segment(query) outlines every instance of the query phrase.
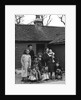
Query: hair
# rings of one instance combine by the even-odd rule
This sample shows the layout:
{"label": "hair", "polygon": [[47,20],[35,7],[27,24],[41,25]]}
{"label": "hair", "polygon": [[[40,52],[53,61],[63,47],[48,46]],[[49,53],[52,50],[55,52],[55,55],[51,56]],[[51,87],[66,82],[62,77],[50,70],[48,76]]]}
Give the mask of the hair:
{"label": "hair", "polygon": [[33,45],[29,44],[28,47],[29,47]]}
{"label": "hair", "polygon": [[45,53],[46,49],[49,49],[49,47],[46,47],[44,50]]}
{"label": "hair", "polygon": [[30,49],[25,49],[27,50],[24,50],[23,54],[27,54],[26,51]]}
{"label": "hair", "polygon": [[27,54],[25,49],[23,53],[23,54]]}
{"label": "hair", "polygon": [[39,57],[36,55],[35,54],[34,59]]}

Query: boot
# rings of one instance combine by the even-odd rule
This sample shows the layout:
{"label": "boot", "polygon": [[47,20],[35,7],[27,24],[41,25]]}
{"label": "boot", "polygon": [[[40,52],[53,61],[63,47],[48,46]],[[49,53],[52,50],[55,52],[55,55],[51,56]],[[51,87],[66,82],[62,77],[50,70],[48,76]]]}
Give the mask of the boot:
{"label": "boot", "polygon": [[24,83],[25,77],[24,78],[23,76],[21,81],[23,81]]}

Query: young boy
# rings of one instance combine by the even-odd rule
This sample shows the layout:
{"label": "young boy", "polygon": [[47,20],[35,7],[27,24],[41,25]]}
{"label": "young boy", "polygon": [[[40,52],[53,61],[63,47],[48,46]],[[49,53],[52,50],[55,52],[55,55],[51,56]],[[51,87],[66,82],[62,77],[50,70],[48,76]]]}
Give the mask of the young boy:
{"label": "young boy", "polygon": [[59,62],[57,62],[56,65],[56,70],[55,75],[56,79],[62,79],[62,69],[60,65],[59,66]]}

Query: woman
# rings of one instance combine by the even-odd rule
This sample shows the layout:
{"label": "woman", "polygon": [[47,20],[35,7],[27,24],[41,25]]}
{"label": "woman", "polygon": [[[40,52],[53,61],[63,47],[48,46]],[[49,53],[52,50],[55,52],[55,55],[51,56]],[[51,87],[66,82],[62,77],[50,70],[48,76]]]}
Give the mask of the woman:
{"label": "woman", "polygon": [[27,78],[29,75],[28,69],[31,67],[31,56],[29,54],[29,49],[26,49],[26,50],[22,56],[21,58],[22,70],[22,81],[28,80],[27,79]]}
{"label": "woman", "polygon": [[48,54],[49,58],[48,65],[48,70],[50,78],[51,79],[53,79],[53,75],[55,79],[55,62],[54,57],[55,59],[54,55],[55,53],[50,49]]}

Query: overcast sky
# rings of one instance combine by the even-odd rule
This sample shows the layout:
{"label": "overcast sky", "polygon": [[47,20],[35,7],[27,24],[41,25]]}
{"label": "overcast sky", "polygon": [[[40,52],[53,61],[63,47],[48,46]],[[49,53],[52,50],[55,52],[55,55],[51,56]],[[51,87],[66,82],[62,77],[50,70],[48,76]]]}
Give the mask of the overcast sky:
{"label": "overcast sky", "polygon": [[[61,15],[58,15],[58,16],[57,15],[51,15],[51,17],[50,17],[52,20],[48,26],[60,26],[60,27],[65,27],[65,25],[61,22],[60,18],[59,18]],[[24,16],[21,22],[21,24],[29,24],[30,22],[35,20],[35,15],[24,15]],[[49,15],[48,14],[43,23],[44,23],[44,25],[46,25],[46,23],[49,17]],[[63,20],[65,22],[65,16],[63,17]],[[31,24],[33,24],[32,22]],[[58,17],[58,16],[60,16]]]}

